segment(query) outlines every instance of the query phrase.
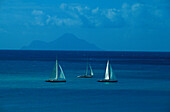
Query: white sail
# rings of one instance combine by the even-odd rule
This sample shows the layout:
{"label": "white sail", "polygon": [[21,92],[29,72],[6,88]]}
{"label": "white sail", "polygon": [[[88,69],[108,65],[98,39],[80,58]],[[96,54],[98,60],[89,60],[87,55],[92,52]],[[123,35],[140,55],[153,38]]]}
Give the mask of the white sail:
{"label": "white sail", "polygon": [[55,64],[52,74],[50,75],[50,79],[55,79],[56,77],[56,66]]}
{"label": "white sail", "polygon": [[113,72],[111,65],[110,66],[110,80],[117,80],[115,74]]}
{"label": "white sail", "polygon": [[111,65],[110,66],[110,80],[114,79],[113,78],[113,73]]}
{"label": "white sail", "polygon": [[61,66],[59,64],[60,72],[61,70],[59,78],[62,79],[66,80],[64,79],[66,79],[63,71]]}
{"label": "white sail", "polygon": [[107,63],[105,75],[105,79],[108,80],[109,80],[109,61],[107,61]]}
{"label": "white sail", "polygon": [[90,75],[93,76],[94,75],[93,72],[91,65],[89,65],[90,69]]}
{"label": "white sail", "polygon": [[85,76],[89,75],[88,74],[88,64],[86,67],[86,71]]}
{"label": "white sail", "polygon": [[55,79],[58,79],[58,63],[56,59],[56,63],[55,67],[56,71],[56,75]]}

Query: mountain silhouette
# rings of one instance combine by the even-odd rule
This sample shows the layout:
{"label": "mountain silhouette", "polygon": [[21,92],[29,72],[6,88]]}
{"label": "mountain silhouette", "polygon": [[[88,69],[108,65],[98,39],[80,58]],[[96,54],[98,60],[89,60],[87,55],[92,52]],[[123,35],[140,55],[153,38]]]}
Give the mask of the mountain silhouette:
{"label": "mountain silhouette", "polygon": [[95,51],[102,50],[93,44],[89,43],[86,41],[78,38],[74,35],[69,33],[67,33],[65,34],[53,41],[49,42],[48,43],[43,41],[37,40],[33,41],[30,45],[22,47],[22,50],[80,50]]}

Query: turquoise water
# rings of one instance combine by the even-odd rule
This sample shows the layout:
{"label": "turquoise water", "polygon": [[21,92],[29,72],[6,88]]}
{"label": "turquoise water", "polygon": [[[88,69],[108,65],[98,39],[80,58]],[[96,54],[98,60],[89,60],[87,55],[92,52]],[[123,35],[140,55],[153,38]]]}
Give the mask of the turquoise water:
{"label": "turquoise water", "polygon": [[120,59],[110,58],[112,66],[119,82],[117,83],[101,83],[96,81],[102,79],[103,79],[105,70],[106,62],[103,53],[103,58],[96,58],[96,60],[103,60],[101,61],[95,61],[95,58],[94,58],[88,62],[91,63],[94,73],[94,77],[86,79],[80,78],[75,77],[84,74],[87,61],[77,60],[72,61],[71,59],[67,60],[59,60],[59,62],[63,68],[67,81],[66,83],[48,83],[44,81],[48,79],[52,72],[55,64],[55,60],[37,60],[35,59],[31,60],[23,59],[25,60],[13,59],[8,60],[6,59],[0,60],[0,112],[45,112],[49,111],[64,112],[101,112],[105,111],[118,112],[126,112],[124,111],[133,112],[170,112],[170,64],[162,64],[160,60],[158,64],[153,64],[154,60],[157,62],[159,61],[153,58],[152,63],[138,63],[138,59],[134,62],[136,63],[124,62]]}

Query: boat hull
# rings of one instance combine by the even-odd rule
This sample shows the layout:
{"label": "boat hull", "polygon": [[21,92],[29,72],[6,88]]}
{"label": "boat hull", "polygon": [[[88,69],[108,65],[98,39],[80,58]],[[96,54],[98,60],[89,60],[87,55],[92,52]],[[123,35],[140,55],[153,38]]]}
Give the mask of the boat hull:
{"label": "boat hull", "polygon": [[79,78],[92,78],[94,76],[87,76],[83,75],[85,76],[76,76]]}
{"label": "boat hull", "polygon": [[114,83],[119,81],[115,80],[116,81],[108,80],[100,80],[97,82],[111,82]]}
{"label": "boat hull", "polygon": [[60,82],[66,82],[66,80],[60,80],[62,81],[56,80],[46,80],[45,82],[57,83]]}

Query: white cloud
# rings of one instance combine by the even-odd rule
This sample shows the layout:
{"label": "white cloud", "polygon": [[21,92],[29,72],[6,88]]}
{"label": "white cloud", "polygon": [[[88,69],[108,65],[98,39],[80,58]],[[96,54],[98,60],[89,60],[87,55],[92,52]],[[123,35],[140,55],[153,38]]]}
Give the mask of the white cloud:
{"label": "white cloud", "polygon": [[138,10],[141,6],[141,4],[137,3],[135,5],[134,3],[131,7],[132,11],[134,11]]}
{"label": "white cloud", "polygon": [[54,25],[61,26],[80,26],[82,24],[81,21],[75,19],[67,18],[60,18],[56,16],[52,16],[52,17],[48,15],[48,17],[46,21],[47,24],[51,24],[50,23]]}
{"label": "white cloud", "polygon": [[84,9],[80,6],[70,6],[70,9],[74,10],[72,11],[76,10],[81,13],[81,11]]}
{"label": "white cloud", "polygon": [[59,8],[64,10],[67,6],[67,4],[63,3],[59,6],[61,7]]}
{"label": "white cloud", "polygon": [[44,26],[44,25],[43,21],[41,17],[35,17],[35,19],[34,24],[42,26]]}
{"label": "white cloud", "polygon": [[83,12],[86,11],[91,9],[87,6],[83,6],[79,4],[70,4],[62,3],[59,8],[65,11],[67,11],[77,13],[77,12],[81,14],[85,13]]}
{"label": "white cloud", "polygon": [[93,9],[92,8],[92,13],[94,13],[94,14],[98,12],[99,10],[98,6],[97,8]]}
{"label": "white cloud", "polygon": [[117,10],[115,9],[108,9],[104,11],[103,12],[103,13],[109,20],[114,21],[114,20],[117,15]]}
{"label": "white cloud", "polygon": [[33,10],[32,13],[34,15],[42,15],[43,13],[43,11],[41,10]]}
{"label": "white cloud", "polygon": [[167,13],[167,8],[165,11],[164,7],[159,6],[159,7],[154,5],[148,4],[137,3],[133,4],[130,5],[125,3],[125,4],[122,5],[121,14],[124,19],[125,20],[127,25],[130,27],[135,28],[133,27],[137,28],[154,29],[160,28],[164,28],[166,27],[166,23],[163,21],[166,21],[165,17],[162,16],[166,15],[164,13],[168,14]]}
{"label": "white cloud", "polygon": [[34,26],[35,25],[44,26],[44,23],[43,18],[44,12],[41,10],[34,10],[33,9],[32,14],[34,17],[34,21],[32,22]]}
{"label": "white cloud", "polygon": [[146,26],[150,25],[151,27],[151,21],[156,23],[157,25],[157,18],[160,18],[164,15],[162,14],[163,10],[161,10],[157,9],[157,7],[145,4],[138,3],[130,4],[124,3],[119,9],[117,8],[105,8],[103,9],[99,7],[93,8],[92,8],[78,4],[69,4],[63,3],[58,7],[57,12],[51,14],[47,14],[45,13],[41,10],[33,10],[32,13],[35,17],[35,24],[43,26],[44,25],[49,25],[66,26],[93,27],[113,27],[111,28],[117,27],[121,27],[126,25],[134,27],[139,26]]}

